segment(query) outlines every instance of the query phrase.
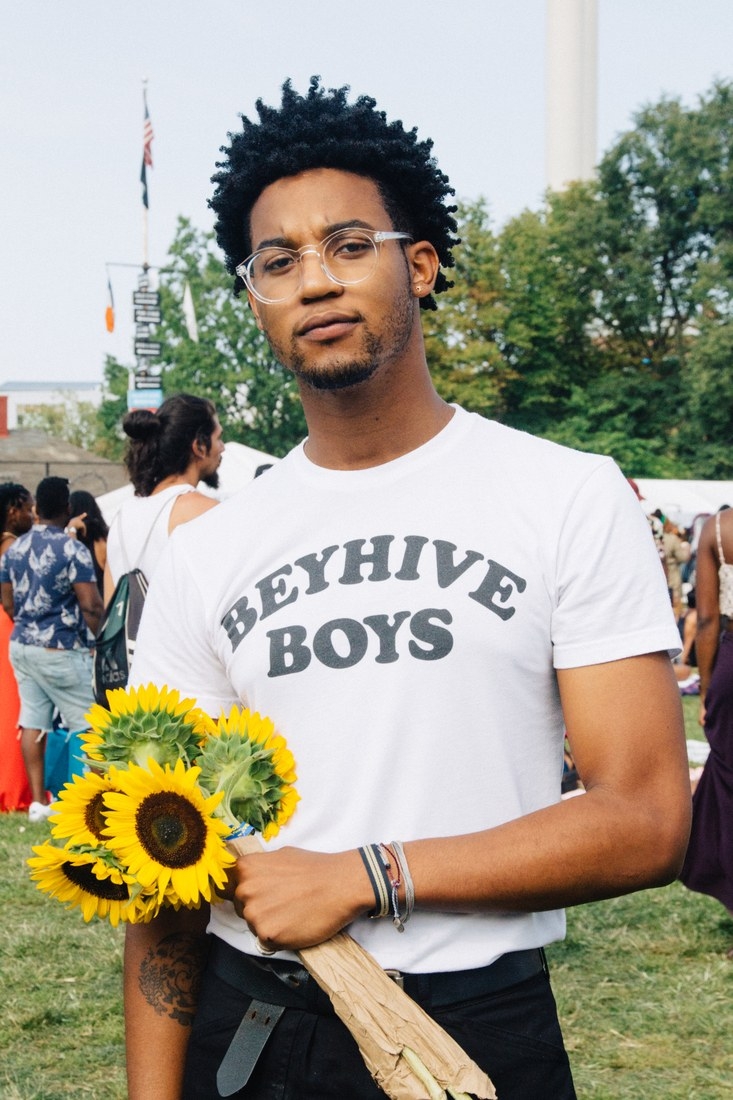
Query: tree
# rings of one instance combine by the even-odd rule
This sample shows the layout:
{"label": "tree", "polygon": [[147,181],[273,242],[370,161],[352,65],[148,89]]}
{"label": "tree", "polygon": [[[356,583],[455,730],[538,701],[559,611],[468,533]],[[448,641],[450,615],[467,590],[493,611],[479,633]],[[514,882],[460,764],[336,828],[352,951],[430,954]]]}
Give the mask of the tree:
{"label": "tree", "polygon": [[37,429],[52,437],[99,454],[103,453],[98,447],[97,410],[94,404],[66,395],[59,403],[29,406],[18,412],[18,428],[23,429]]}
{"label": "tree", "polygon": [[501,303],[502,280],[496,238],[491,229],[485,202],[481,201],[459,206],[457,217],[461,245],[456,249],[452,288],[437,297],[437,310],[423,313],[427,358],[436,387],[445,400],[459,403],[469,410],[486,416],[499,417],[504,408],[504,392],[512,376],[512,370],[501,352],[496,338],[504,315]]}
{"label": "tree", "polygon": [[[454,287],[438,297],[436,311],[423,314],[428,360],[438,392],[472,411],[582,449],[611,453],[631,476],[709,476],[730,470],[727,455],[731,435],[733,312],[733,84],[717,83],[692,109],[671,98],[645,108],[602,159],[597,180],[547,195],[539,211],[526,210],[495,233],[482,200],[460,206]],[[230,279],[208,236],[181,218],[161,282],[163,321],[156,335],[162,342],[161,375],[164,394],[184,390],[214,396],[227,436],[280,455],[304,435],[305,425],[294,379],[276,363],[244,300],[232,298]],[[111,458],[120,445],[119,424],[126,407],[127,368],[109,359],[105,371],[109,396],[100,414]],[[198,315],[199,344],[188,338],[181,305],[186,281],[190,285]]]}
{"label": "tree", "polygon": [[[161,343],[160,376],[164,397],[177,392],[187,392],[213,399],[227,440],[238,441],[281,457],[306,434],[305,423],[296,386],[290,374],[274,359],[244,297],[235,298],[232,293],[232,281],[213,247],[213,235],[195,229],[187,219],[180,218],[166,264],[159,275],[162,321],[156,331],[156,339]],[[107,431],[121,420],[128,368],[110,359],[104,371],[110,395],[103,412]],[[198,343],[189,336],[182,306],[186,281],[190,287],[196,313]]]}
{"label": "tree", "polygon": [[593,230],[596,201],[591,187],[577,185],[562,193],[548,195],[545,208],[537,213],[526,211],[506,225],[498,241],[504,282],[503,298],[505,317],[499,340],[504,355],[515,375],[507,389],[504,420],[513,426],[547,436],[564,417],[568,400],[576,388],[584,388],[601,370],[598,347],[593,337],[598,266]]}

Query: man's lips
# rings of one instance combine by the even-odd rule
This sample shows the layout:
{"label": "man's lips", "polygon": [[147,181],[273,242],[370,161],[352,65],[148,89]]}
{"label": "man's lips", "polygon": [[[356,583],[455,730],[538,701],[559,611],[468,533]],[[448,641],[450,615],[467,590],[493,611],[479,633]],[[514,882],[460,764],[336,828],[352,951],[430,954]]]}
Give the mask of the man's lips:
{"label": "man's lips", "polygon": [[297,331],[297,335],[313,342],[332,340],[351,333],[360,320],[352,315],[346,315],[338,313],[329,313],[312,317],[302,324]]}

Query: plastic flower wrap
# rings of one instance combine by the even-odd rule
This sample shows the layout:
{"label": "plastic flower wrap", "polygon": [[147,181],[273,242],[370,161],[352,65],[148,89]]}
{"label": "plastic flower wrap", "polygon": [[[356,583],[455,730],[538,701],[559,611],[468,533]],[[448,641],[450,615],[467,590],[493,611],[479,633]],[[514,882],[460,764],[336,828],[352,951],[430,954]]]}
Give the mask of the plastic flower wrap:
{"label": "plastic flower wrap", "polygon": [[216,723],[175,690],[152,686],[108,691],[108,709],[95,704],[88,715],[91,728],[82,737],[90,771],[66,784],[51,816],[53,841],[34,848],[34,856],[28,862],[38,887],[71,908],[79,908],[86,921],[96,917],[132,923],[151,920],[165,906],[197,908],[203,901],[216,903],[226,883],[228,870],[237,858],[225,842],[233,834],[258,831],[266,838],[274,835],[292,814],[297,803],[294,759],[269,719],[235,707]]}

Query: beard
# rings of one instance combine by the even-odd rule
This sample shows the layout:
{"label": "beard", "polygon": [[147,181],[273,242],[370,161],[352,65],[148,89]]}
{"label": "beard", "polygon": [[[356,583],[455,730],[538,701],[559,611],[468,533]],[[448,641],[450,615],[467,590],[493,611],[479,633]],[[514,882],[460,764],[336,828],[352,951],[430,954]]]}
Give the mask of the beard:
{"label": "beard", "polygon": [[208,487],[215,490],[219,488],[219,470],[217,469],[200,477],[200,481]]}
{"label": "beard", "polygon": [[317,391],[338,391],[362,384],[368,380],[386,363],[394,360],[404,351],[412,335],[414,300],[408,287],[404,287],[395,299],[391,310],[385,317],[378,334],[363,323],[363,346],[360,352],[348,358],[338,351],[334,351],[333,357],[314,364],[298,347],[296,338],[292,337],[289,347],[276,342],[266,333],[271,350],[280,363],[300,381]]}

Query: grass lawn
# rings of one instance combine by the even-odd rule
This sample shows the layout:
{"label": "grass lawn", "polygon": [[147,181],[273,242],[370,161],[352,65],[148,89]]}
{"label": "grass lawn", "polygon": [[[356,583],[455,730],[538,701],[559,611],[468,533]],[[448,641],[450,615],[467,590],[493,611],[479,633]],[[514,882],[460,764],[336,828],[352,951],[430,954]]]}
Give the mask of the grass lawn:
{"label": "grass lawn", "polygon": [[[568,939],[548,949],[556,996],[580,1100],[728,1100],[733,1094],[733,1045],[731,1038],[733,963],[723,957],[733,942],[733,923],[718,903],[674,885],[568,911]],[[86,926],[77,912],[70,913],[38,891],[28,877],[25,861],[32,846],[48,838],[48,824],[30,825],[23,814],[0,814],[0,972],[3,976],[0,1009],[0,1100],[69,1100],[86,1096],[99,1100],[125,1100],[121,984],[123,931],[98,922]],[[688,738],[704,739],[696,723],[698,699],[683,699]]]}

